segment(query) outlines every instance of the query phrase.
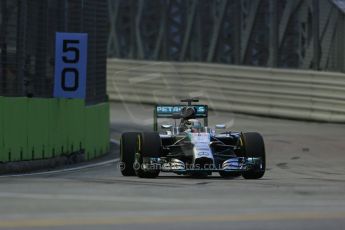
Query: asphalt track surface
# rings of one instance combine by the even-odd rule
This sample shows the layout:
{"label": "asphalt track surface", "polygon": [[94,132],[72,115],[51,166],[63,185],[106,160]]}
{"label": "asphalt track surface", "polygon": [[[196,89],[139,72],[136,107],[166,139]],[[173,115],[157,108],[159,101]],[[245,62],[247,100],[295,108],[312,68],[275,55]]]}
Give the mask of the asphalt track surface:
{"label": "asphalt track surface", "polygon": [[[0,177],[0,229],[114,229],[260,229],[345,229],[345,125],[283,120],[217,112],[211,112],[210,117],[210,124],[227,123],[232,130],[257,131],[262,133],[266,142],[267,160],[267,172],[262,180],[246,180],[242,178],[230,179],[222,179],[216,173],[205,179],[199,179],[162,173],[158,179],[141,179],[134,177],[122,177],[117,167],[117,162],[113,159],[107,162],[90,167],[73,170],[13,177]],[[111,104],[111,134],[113,139],[118,139],[122,131],[151,130],[152,106]]]}

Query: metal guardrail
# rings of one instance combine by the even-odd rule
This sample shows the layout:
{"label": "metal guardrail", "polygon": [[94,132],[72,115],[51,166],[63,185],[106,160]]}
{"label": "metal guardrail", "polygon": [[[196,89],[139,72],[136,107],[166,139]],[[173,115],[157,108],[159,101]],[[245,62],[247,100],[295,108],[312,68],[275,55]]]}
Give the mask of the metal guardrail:
{"label": "metal guardrail", "polygon": [[114,59],[108,59],[107,77],[108,83],[108,92],[110,100],[140,103],[175,103],[184,97],[199,97],[213,109],[217,110],[250,114],[296,119],[332,122],[345,122],[345,74],[339,73],[262,68],[216,64],[137,61]]}

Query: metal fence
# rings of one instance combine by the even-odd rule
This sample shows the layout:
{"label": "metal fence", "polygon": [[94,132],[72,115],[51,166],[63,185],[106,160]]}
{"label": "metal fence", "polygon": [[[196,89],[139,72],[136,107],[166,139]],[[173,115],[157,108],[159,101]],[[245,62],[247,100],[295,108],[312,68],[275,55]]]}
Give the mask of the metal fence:
{"label": "metal fence", "polygon": [[88,47],[87,84],[86,100],[89,105],[107,100],[106,91],[106,56],[108,28],[108,2],[103,0],[0,0],[0,95],[5,96],[52,97],[53,93],[54,72],[55,32],[81,32],[88,33],[89,41]]}
{"label": "metal fence", "polygon": [[152,60],[183,61],[211,62],[257,66],[338,71],[345,72],[345,19],[344,15],[345,5],[343,0],[109,0],[111,29],[108,42],[108,53],[109,57]]}

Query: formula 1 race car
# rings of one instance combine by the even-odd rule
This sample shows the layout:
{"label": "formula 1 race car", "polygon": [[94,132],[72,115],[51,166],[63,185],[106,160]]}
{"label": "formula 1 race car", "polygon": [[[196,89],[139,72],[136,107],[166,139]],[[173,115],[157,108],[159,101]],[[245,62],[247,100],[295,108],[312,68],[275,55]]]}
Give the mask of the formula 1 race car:
{"label": "formula 1 race car", "polygon": [[[216,125],[215,130],[208,127],[208,105],[193,105],[191,104],[200,100],[195,99],[186,99],[180,101],[188,104],[182,105],[156,105],[154,111],[154,132],[131,132],[123,133],[120,144],[120,167],[123,176],[132,176],[136,175],[142,178],[154,178],[158,176],[160,172],[172,172],[180,175],[205,176],[210,175],[214,172],[218,172],[222,177],[233,177],[242,175],[246,179],[258,179],[264,176],[265,170],[265,150],[263,138],[259,133],[251,132],[245,133],[239,132],[225,131],[225,125]],[[158,118],[172,119],[172,124],[167,124],[161,125],[162,132],[158,132]]]}

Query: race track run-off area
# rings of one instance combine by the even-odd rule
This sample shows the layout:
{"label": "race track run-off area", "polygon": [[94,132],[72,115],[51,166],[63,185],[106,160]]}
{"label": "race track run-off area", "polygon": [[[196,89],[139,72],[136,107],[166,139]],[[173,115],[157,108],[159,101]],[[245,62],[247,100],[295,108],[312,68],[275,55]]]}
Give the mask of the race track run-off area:
{"label": "race track run-off area", "polygon": [[[210,111],[210,126],[225,123],[234,131],[257,131],[263,134],[266,146],[267,170],[265,176],[259,180],[246,180],[240,177],[233,179],[223,179],[216,173],[206,179],[200,179],[163,173],[157,179],[142,179],[135,177],[123,177],[118,168],[118,146],[113,160],[106,163],[80,169],[22,176],[0,178],[0,229],[152,229],[156,228],[165,229],[311,229],[345,229],[345,125],[276,119]],[[133,104],[111,103],[111,138],[118,141],[123,131],[133,131],[152,130],[152,106]]]}

